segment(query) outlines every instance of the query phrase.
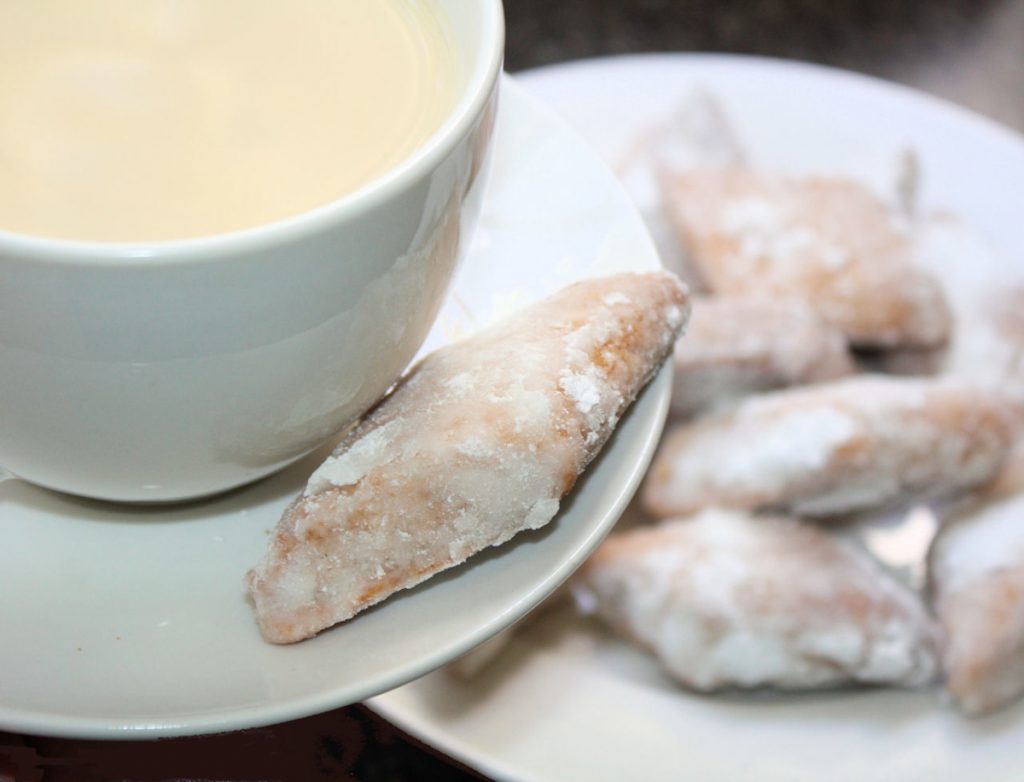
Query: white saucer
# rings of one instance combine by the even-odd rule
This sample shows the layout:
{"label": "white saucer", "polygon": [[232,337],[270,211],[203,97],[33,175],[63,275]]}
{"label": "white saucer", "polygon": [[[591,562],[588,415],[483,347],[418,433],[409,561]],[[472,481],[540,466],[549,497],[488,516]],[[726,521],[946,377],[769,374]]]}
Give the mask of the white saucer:
{"label": "white saucer", "polygon": [[[284,506],[300,490],[322,453],[254,486],[211,501],[165,509],[126,508],[68,498],[13,481],[0,483],[0,729],[53,735],[104,738],[147,738],[230,730],[283,721],[351,703],[415,678],[465,651],[523,615],[564,580],[598,543],[627,503],[651,455],[666,413],[670,378],[664,371],[633,406],[610,444],[547,529],[520,537],[309,641],[284,648],[262,642],[245,595],[242,575],[257,561]],[[511,309],[580,278],[616,271],[657,269],[657,257],[640,220],[611,175],[580,139],[507,79],[503,85],[491,179],[477,235],[450,298],[423,350],[431,349]]]}
{"label": "white saucer", "polygon": [[[646,655],[563,609],[529,622],[498,660],[474,680],[460,681],[442,671],[369,701],[371,707],[412,734],[474,768],[504,782],[600,782],[672,780],[794,782],[975,780],[993,782],[1022,778],[1020,746],[1024,746],[1024,703],[985,720],[966,721],[944,703],[940,692],[853,691],[793,697],[700,697],[684,693]],[[997,267],[997,280],[1020,279],[1024,264],[1024,143],[1018,135],[964,110],[904,88],[836,70],[764,59],[723,56],[661,55],[578,62],[522,74],[522,83],[582,131],[611,165],[620,161],[642,132],[674,111],[680,98],[700,85],[714,93],[756,162],[796,171],[849,170],[852,161],[892,161],[906,144],[913,147],[921,160],[923,209],[946,207],[962,216],[1006,263]]]}

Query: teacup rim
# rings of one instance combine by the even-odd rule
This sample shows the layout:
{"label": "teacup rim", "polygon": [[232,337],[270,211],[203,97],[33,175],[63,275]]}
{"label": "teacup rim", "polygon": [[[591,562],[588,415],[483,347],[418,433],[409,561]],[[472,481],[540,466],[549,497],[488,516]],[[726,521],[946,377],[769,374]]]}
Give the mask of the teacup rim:
{"label": "teacup rim", "polygon": [[502,71],[504,55],[505,28],[502,0],[485,0],[481,5],[481,54],[471,66],[464,89],[449,116],[424,144],[390,170],[359,188],[336,199],[304,212],[267,223],[234,231],[189,238],[139,242],[111,242],[38,236],[0,229],[0,262],[9,257],[57,265],[74,265],[131,267],[133,261],[146,259],[140,268],[152,269],[154,263],[178,264],[216,260],[299,240],[348,219],[358,218],[398,194],[411,183],[426,175],[458,145],[484,111]]}

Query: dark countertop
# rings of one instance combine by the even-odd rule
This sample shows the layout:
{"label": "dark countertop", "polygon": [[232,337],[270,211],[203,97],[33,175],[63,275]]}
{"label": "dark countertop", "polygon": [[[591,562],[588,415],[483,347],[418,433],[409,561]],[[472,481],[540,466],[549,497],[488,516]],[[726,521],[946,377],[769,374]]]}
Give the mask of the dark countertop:
{"label": "dark countertop", "polygon": [[[710,51],[747,53],[807,60],[856,70],[909,84],[960,103],[1024,131],[1024,0],[715,0],[506,0],[507,67],[511,72],[567,60],[613,54],[658,51]],[[224,780],[228,782],[356,779],[362,782],[402,782],[412,780],[463,782],[482,778],[426,748],[358,705],[283,725],[217,736],[147,742],[85,742],[0,734],[0,782],[92,782],[96,780]]]}
{"label": "dark countertop", "polygon": [[362,706],[354,706],[279,725],[225,734],[150,741],[95,742],[13,735],[0,731],[0,782],[213,782],[302,782],[354,780],[361,782],[474,782],[485,779],[407,736]]}
{"label": "dark countertop", "polygon": [[614,54],[665,51],[731,52],[798,59],[855,70],[914,86],[961,104],[1024,131],[1024,0],[682,0],[505,0],[507,27],[506,66],[512,72],[566,60]]}

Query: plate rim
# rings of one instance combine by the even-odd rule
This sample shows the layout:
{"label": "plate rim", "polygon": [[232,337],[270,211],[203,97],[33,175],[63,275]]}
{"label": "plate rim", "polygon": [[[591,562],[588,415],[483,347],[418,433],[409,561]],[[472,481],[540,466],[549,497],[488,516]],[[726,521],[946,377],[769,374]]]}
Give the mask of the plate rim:
{"label": "plate rim", "polygon": [[649,53],[625,53],[585,58],[549,64],[511,73],[515,79],[541,77],[551,73],[581,69],[597,69],[619,65],[630,67],[658,63],[691,63],[695,65],[747,69],[751,68],[788,70],[804,74],[816,74],[821,77],[841,79],[871,89],[878,89],[896,94],[904,99],[956,115],[958,120],[973,124],[1018,148],[1018,152],[1024,155],[1024,130],[1019,131],[993,118],[943,97],[912,86],[878,76],[830,65],[787,58],[753,54],[709,52],[653,52]]}

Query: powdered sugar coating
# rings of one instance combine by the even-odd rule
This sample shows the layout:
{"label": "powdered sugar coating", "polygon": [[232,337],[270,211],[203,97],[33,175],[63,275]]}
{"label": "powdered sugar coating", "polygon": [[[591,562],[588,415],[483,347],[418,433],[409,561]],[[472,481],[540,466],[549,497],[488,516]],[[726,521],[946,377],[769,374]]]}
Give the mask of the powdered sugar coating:
{"label": "powdered sugar coating", "polygon": [[944,592],[956,591],[986,577],[996,570],[1024,566],[1024,493],[976,509],[966,518],[948,525],[938,540],[933,560],[933,576]]}
{"label": "powdered sugar coating", "polygon": [[611,537],[586,564],[574,584],[583,604],[590,604],[614,628],[654,652],[668,671],[684,685],[704,691],[730,687],[818,688],[852,681],[912,685],[931,681],[938,667],[935,628],[917,597],[879,567],[865,552],[814,526],[786,518],[756,518],[741,512],[709,509],[693,517],[666,521],[656,527],[642,528]]}
{"label": "powdered sugar coating", "polygon": [[330,458],[314,473],[306,490],[285,512],[263,561],[248,576],[263,636],[274,643],[301,640],[486,548],[504,542],[522,530],[543,526],[556,515],[560,500],[607,439],[624,410],[669,353],[689,314],[686,290],[672,274],[626,274],[577,284],[459,343],[436,351],[411,370],[386,399],[344,438]]}
{"label": "powdered sugar coating", "polygon": [[834,379],[854,373],[855,368],[842,333],[819,317],[810,306],[800,300],[767,298],[760,296],[696,297],[686,337],[677,343],[674,355],[675,377],[673,389],[672,413],[681,416],[689,415],[702,409],[722,405],[753,392]]}
{"label": "powdered sugar coating", "polygon": [[729,167],[741,164],[747,155],[717,99],[707,91],[696,90],[684,96],[666,115],[640,131],[617,157],[613,168],[642,216],[665,266],[692,287],[700,282],[679,244],[673,228],[665,214],[658,178],[666,173],[721,166]]}
{"label": "powdered sugar coating", "polygon": [[998,392],[956,380],[860,376],[839,381],[766,394],[744,400],[735,409],[675,427],[661,446],[641,492],[646,509],[656,516],[683,514],[714,505],[747,509],[778,508],[806,515],[829,515],[882,506],[911,495],[950,493],[978,485],[995,475],[1019,431],[1016,407]]}
{"label": "powdered sugar coating", "polygon": [[975,382],[984,382],[1024,400],[1024,279],[1012,276],[1012,265],[960,220],[949,215],[934,215],[916,225],[915,254],[921,264],[932,271],[943,283],[948,294],[957,322],[948,350],[933,362],[946,373],[970,378]]}
{"label": "powdered sugar coating", "polygon": [[855,345],[931,347],[945,343],[950,333],[950,314],[941,289],[932,276],[914,265],[911,241],[898,218],[864,187],[848,179],[797,178],[733,168],[678,173],[666,177],[663,184],[664,202],[681,238],[709,290],[721,294],[758,293],[806,301],[823,319],[839,327]]}
{"label": "powdered sugar coating", "polygon": [[947,638],[945,661],[950,692],[962,710],[974,714],[989,712],[1019,698],[1024,692],[1024,445],[1020,445],[995,482],[980,495],[974,505],[942,528],[929,554],[930,578],[936,610]]}

